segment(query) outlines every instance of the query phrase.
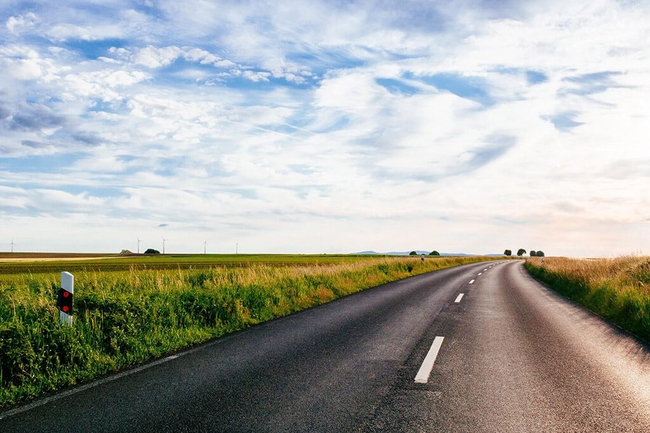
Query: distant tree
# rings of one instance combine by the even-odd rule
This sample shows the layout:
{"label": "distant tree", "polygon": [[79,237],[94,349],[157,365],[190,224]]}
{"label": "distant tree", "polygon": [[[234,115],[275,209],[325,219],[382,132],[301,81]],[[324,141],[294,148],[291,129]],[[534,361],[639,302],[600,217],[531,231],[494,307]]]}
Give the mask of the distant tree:
{"label": "distant tree", "polygon": [[543,251],[539,250],[538,252],[537,250],[537,257],[544,257],[545,255]]}
{"label": "distant tree", "polygon": [[411,256],[416,256],[419,254],[415,251],[412,251],[408,254]]}
{"label": "distant tree", "polygon": [[159,254],[161,253],[157,250],[151,248],[147,249],[144,253],[145,254]]}
{"label": "distant tree", "polygon": [[517,253],[517,256],[521,256],[520,257],[526,253],[526,250],[522,248],[520,248]]}
{"label": "distant tree", "polygon": [[121,254],[132,254],[132,252],[130,250],[126,249],[122,249],[120,253]]}
{"label": "distant tree", "polygon": [[440,253],[438,251],[434,250],[428,254],[431,256],[440,256]]}
{"label": "distant tree", "polygon": [[536,255],[537,254],[535,250],[531,250],[529,254],[531,257],[535,257]]}
{"label": "distant tree", "polygon": [[509,256],[513,255],[512,254],[512,251],[510,249],[506,249],[504,252],[504,255]]}

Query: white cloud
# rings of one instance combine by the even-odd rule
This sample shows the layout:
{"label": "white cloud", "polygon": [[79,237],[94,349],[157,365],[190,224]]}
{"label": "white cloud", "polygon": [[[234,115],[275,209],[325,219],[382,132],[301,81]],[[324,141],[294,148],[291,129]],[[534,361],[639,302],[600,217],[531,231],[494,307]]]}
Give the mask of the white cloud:
{"label": "white cloud", "polygon": [[171,46],[160,48],[149,46],[139,50],[131,57],[134,63],[139,65],[143,65],[149,68],[157,68],[167,66],[172,63],[182,54],[182,50],[176,46]]}
{"label": "white cloud", "polygon": [[123,31],[119,26],[107,24],[108,25],[83,26],[71,24],[62,24],[53,26],[46,31],[45,35],[51,39],[55,43],[63,42],[72,39],[78,39],[86,41],[96,41],[111,38],[121,38],[123,35]]}
{"label": "white cloud", "polygon": [[119,58],[126,60],[130,55],[129,51],[128,50],[124,48],[110,47],[107,52]]}
{"label": "white cloud", "polygon": [[38,20],[38,16],[31,12],[24,15],[12,16],[8,18],[5,24],[10,33],[17,35],[23,28],[28,27],[33,27]]}
{"label": "white cloud", "polygon": [[223,59],[207,51],[201,49],[195,48],[190,49],[186,49],[184,56],[185,59],[192,62],[198,62],[201,64],[210,64],[217,67],[224,68],[229,68],[236,67],[236,64],[228,60]]}
{"label": "white cloud", "polygon": [[268,72],[254,71],[247,70],[242,72],[242,76],[247,79],[254,82],[265,81],[269,82],[269,78],[272,74]]}
{"label": "white cloud", "polygon": [[0,61],[7,77],[19,80],[34,80],[42,78],[48,71],[52,69],[52,64],[47,59],[43,59],[37,51],[29,47],[21,45],[8,45],[0,48]]}

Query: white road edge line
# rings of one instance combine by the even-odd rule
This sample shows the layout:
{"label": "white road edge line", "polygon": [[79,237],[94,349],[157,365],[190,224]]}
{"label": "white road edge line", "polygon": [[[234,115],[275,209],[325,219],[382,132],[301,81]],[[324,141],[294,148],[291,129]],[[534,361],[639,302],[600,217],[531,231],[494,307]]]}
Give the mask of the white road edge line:
{"label": "white road edge line", "polygon": [[440,336],[436,336],[415,378],[415,383],[427,383],[432,370],[439,351],[441,347],[444,337]]}
{"label": "white road edge line", "polygon": [[479,276],[483,274],[482,273],[478,273]]}
{"label": "white road edge line", "polygon": [[455,300],[455,303],[459,303],[463,297],[464,295],[464,293],[460,293]]}
{"label": "white road edge line", "polygon": [[185,354],[180,354],[176,355],[172,355],[129,370],[114,374],[110,376],[76,387],[70,389],[32,402],[0,414],[0,420],[5,419],[9,417],[47,404],[78,393],[121,378],[142,371],[184,355]]}
{"label": "white road edge line", "polygon": [[469,284],[473,284],[475,281],[473,278],[469,283]]}
{"label": "white road edge line", "polygon": [[84,385],[77,386],[50,396],[41,398],[19,407],[3,412],[0,409],[0,420],[19,414],[78,393],[119,379],[151,368],[156,366],[204,349],[220,343],[221,340],[214,340],[206,344],[199,345],[184,351],[162,358],[156,360],[118,373],[114,373],[107,377],[101,379],[97,379]]}

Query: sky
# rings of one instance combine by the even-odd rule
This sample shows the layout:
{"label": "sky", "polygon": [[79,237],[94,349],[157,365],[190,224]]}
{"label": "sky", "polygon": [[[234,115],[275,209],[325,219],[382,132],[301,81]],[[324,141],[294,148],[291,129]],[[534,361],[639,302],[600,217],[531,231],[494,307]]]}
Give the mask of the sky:
{"label": "sky", "polygon": [[345,253],[371,250],[380,252],[417,250],[479,254],[501,253],[506,249],[543,250],[548,256],[603,257],[650,253],[650,5],[647,1],[515,0],[387,1],[304,0],[276,1],[91,0],[87,1],[0,0],[0,251],[115,252],[153,248],[170,253]]}

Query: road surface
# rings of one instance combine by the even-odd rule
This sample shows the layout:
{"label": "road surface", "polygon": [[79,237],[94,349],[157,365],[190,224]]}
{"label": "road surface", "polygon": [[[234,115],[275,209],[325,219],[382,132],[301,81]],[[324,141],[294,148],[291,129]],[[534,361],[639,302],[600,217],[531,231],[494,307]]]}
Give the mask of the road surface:
{"label": "road surface", "polygon": [[551,292],[528,276],[521,261],[502,261],[461,266],[388,284],[222,338],[182,353],[0,413],[0,432],[380,432],[650,432],[650,347]]}

